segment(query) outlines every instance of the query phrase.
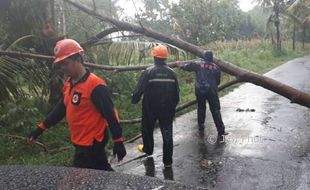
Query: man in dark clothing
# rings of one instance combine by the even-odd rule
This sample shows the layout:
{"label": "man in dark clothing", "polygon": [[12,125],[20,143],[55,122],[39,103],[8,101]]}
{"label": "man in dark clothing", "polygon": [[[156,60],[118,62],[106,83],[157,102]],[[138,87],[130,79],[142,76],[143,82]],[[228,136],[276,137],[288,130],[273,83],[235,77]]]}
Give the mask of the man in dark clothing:
{"label": "man in dark clothing", "polygon": [[117,156],[120,161],[127,154],[123,143],[122,132],[117,113],[114,108],[112,100],[105,81],[94,74],[89,72],[83,65],[83,59],[81,54],[83,51],[82,47],[75,41],[71,39],[65,39],[57,42],[55,49],[55,58],[54,63],[59,64],[68,77],[63,89],[63,97],[56,105],[53,110],[49,113],[44,121],[38,125],[36,129],[31,132],[28,138],[28,143],[32,143],[46,130],[56,124],[66,116],[67,121],[69,125],[71,141],[75,148],[74,162],[73,165],[80,168],[86,168],[113,171],[107,159],[105,151],[105,146],[108,141],[108,127],[112,135],[114,145],[113,150],[113,154]]}
{"label": "man in dark clothing", "polygon": [[225,131],[225,127],[223,123],[220,111],[220,104],[218,94],[218,86],[220,83],[221,72],[219,67],[213,63],[213,53],[209,51],[206,51],[202,60],[186,64],[179,67],[182,69],[188,71],[193,71],[196,73],[195,92],[198,105],[198,109],[197,113],[198,117],[198,122],[199,130],[203,131],[204,127],[206,107],[206,100],[208,101],[211,113],[214,121],[217,128],[218,134],[220,136],[226,135]]}
{"label": "man in dark clothing", "polygon": [[173,147],[172,125],[175,114],[176,105],[179,103],[179,90],[177,78],[173,70],[167,66],[166,61],[168,55],[168,51],[166,47],[162,45],[158,45],[153,49],[152,54],[154,58],[155,65],[144,71],[140,78],[137,86],[132,95],[132,103],[137,104],[140,100],[142,95],[144,94],[142,105],[142,131],[143,145],[138,145],[138,150],[152,156],[154,145],[153,133],[155,122],[159,119],[159,123],[163,139],[163,162],[166,167],[171,167],[172,163]]}

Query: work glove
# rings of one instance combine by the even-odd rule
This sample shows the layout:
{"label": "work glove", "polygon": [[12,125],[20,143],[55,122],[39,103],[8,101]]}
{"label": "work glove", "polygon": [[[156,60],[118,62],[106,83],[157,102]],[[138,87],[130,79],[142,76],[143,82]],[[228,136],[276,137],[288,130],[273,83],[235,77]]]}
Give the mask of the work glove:
{"label": "work glove", "polygon": [[176,65],[179,69],[180,68],[185,64],[180,64],[180,61],[176,61]]}
{"label": "work glove", "polygon": [[34,142],[44,131],[44,129],[38,127],[30,133],[27,140],[27,143],[30,144],[34,143]]}
{"label": "work glove", "polygon": [[118,160],[119,161],[120,161],[125,157],[127,153],[126,152],[125,146],[124,146],[123,142],[115,142],[114,144],[113,151],[113,155],[116,156],[117,156]]}

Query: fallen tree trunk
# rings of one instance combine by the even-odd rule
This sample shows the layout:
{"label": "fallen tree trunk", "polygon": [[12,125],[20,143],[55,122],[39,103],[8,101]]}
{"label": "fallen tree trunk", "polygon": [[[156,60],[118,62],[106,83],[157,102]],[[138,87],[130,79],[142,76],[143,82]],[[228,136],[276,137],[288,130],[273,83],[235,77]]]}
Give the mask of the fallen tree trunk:
{"label": "fallen tree trunk", "polygon": [[[253,72],[251,72],[236,66],[228,62],[214,58],[214,62],[221,67],[222,70],[227,73],[235,76],[239,79],[243,81],[249,82],[267,89],[272,91],[289,99],[292,103],[296,103],[310,108],[310,94],[296,89],[280,82],[258,74]],[[183,40],[170,36],[164,35],[155,31],[145,28],[146,27],[136,25],[121,21],[105,16],[99,14],[86,7],[74,2],[67,0],[63,0],[72,5],[82,11],[102,21],[108,22],[113,25],[121,31],[130,31],[142,34],[148,37],[150,37],[166,43],[171,44],[177,47],[187,51],[201,58],[205,50],[199,47],[189,43]]]}

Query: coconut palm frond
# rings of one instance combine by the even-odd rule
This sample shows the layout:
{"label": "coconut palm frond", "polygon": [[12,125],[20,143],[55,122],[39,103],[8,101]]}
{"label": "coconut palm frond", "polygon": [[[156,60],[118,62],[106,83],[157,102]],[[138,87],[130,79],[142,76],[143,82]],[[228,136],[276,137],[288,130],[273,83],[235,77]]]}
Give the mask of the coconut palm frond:
{"label": "coconut palm frond", "polygon": [[22,89],[18,87],[17,82],[14,76],[12,76],[12,73],[7,70],[2,69],[3,64],[4,64],[2,59],[0,59],[0,102],[4,100],[9,100],[13,97],[20,97],[24,95]]}
{"label": "coconut palm frond", "polygon": [[9,62],[6,58],[2,57],[0,59],[0,101],[1,101],[19,97],[24,96],[23,90],[22,89],[18,84],[17,70],[18,66],[19,65],[14,62],[10,61]]}
{"label": "coconut palm frond", "polygon": [[6,50],[12,49],[16,47],[19,43],[25,40],[27,40],[36,36],[32,35],[25,35],[27,36],[23,36],[16,40],[11,44],[10,45],[7,49],[6,47]]}
{"label": "coconut palm frond", "polygon": [[304,25],[310,27],[310,15],[304,19],[303,22]]}
{"label": "coconut palm frond", "polygon": [[295,2],[290,5],[287,9],[289,12],[294,12],[299,9],[302,3],[302,1],[300,0],[296,0]]}
{"label": "coconut palm frond", "polygon": [[295,2],[286,9],[282,11],[282,15],[283,14],[289,18],[291,20],[298,24],[298,25],[303,26],[304,24],[304,19],[307,19],[305,18],[310,17],[310,2],[307,0],[308,1],[300,0],[296,0]]}
{"label": "coconut palm frond", "polygon": [[297,1],[293,1],[295,2],[293,3],[288,7],[288,11],[295,12],[300,12],[302,8],[304,10],[309,10],[310,8],[310,1],[308,0],[295,0]]}
{"label": "coconut palm frond", "polygon": [[[44,61],[39,61],[31,59],[25,58],[15,58],[7,56],[0,56],[0,101],[11,99],[17,99],[24,96],[34,94],[41,95],[43,91],[46,92],[48,91],[44,88],[47,88],[49,79],[49,73],[48,63]],[[7,49],[22,50],[27,49],[19,44],[23,41],[28,40],[34,37],[33,35],[28,35],[20,38],[13,42]]]}
{"label": "coconut palm frond", "polygon": [[251,2],[255,2],[256,3],[257,2],[259,6],[266,8],[271,8],[274,4],[273,0],[254,0]]}
{"label": "coconut palm frond", "polygon": [[300,25],[301,26],[303,25],[302,21],[299,19],[301,18],[299,18],[293,14],[287,11],[284,12],[283,11],[281,16],[285,18],[286,19],[291,20],[296,24]]}
{"label": "coconut palm frond", "polygon": [[[145,64],[149,63],[153,61],[150,53],[152,48],[159,44],[157,43],[159,42],[137,41],[121,41],[119,42],[113,42],[109,47],[108,53],[110,66],[111,65],[120,65],[141,64]],[[182,50],[174,46],[167,44],[163,44],[168,47],[168,50],[170,54],[170,59],[180,59],[180,57],[183,57],[183,59],[186,59],[187,53]]]}
{"label": "coconut palm frond", "polygon": [[48,81],[48,76],[47,78],[48,69],[45,64],[40,64],[36,63],[32,60],[28,59],[22,59],[22,60],[9,57],[3,55],[0,59],[0,87],[2,90],[0,96],[0,101],[7,99],[16,99],[24,96],[28,94],[33,94],[40,95],[42,90],[47,87]]}

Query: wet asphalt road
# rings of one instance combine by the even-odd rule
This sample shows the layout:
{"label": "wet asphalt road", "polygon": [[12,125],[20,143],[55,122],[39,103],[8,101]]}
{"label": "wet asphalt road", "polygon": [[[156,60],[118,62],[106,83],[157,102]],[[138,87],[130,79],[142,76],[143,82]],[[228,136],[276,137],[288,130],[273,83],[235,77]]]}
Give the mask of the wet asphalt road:
{"label": "wet asphalt road", "polygon": [[[173,180],[184,183],[212,189],[310,189],[310,109],[289,102],[289,100],[265,89],[251,84],[244,84],[227,95],[221,98],[222,116],[226,127],[226,131],[230,133],[225,139],[225,143],[216,143],[216,130],[210,113],[207,112],[205,133],[198,133],[196,111],[185,114],[177,118],[174,123],[174,163],[172,169],[164,169],[162,162],[162,142],[159,129],[155,131],[155,149],[152,157],[144,157],[121,166],[113,165],[116,170],[124,173],[150,176],[162,179]],[[291,61],[267,73],[267,76],[307,92],[310,92],[310,56]],[[142,142],[140,138],[133,143],[127,145],[127,160],[143,155],[137,151],[137,144]]]}
{"label": "wet asphalt road", "polygon": [[42,166],[13,165],[15,166],[0,166],[0,189],[3,190],[104,190],[130,190],[134,189],[141,190],[164,190],[168,189],[175,190],[197,190],[202,189],[189,185],[185,185],[177,182],[167,181],[149,177],[134,175],[123,174],[114,172],[110,172],[95,170],[64,167]]}

